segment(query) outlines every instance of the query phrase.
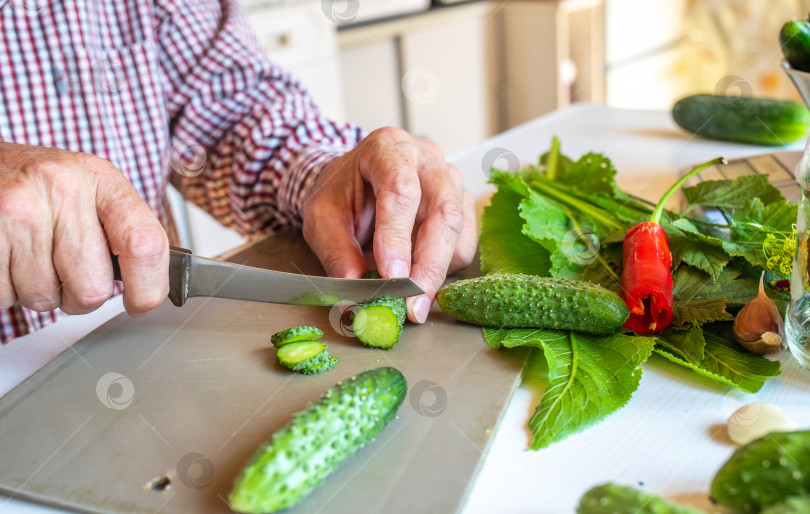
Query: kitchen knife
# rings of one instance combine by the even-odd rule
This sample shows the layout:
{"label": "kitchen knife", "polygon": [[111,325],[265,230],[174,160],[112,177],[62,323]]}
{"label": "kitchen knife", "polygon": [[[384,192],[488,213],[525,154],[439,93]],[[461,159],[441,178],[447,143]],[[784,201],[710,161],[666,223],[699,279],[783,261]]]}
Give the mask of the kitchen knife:
{"label": "kitchen knife", "polygon": [[[261,302],[304,305],[327,306],[342,303],[358,303],[375,296],[390,295],[403,298],[425,293],[411,278],[383,279],[346,279],[287,273],[246,266],[192,255],[189,250],[171,246],[170,251],[169,278],[170,282],[169,298],[175,306],[182,306],[189,297],[214,297]],[[111,254],[115,280],[122,280],[117,257]]]}

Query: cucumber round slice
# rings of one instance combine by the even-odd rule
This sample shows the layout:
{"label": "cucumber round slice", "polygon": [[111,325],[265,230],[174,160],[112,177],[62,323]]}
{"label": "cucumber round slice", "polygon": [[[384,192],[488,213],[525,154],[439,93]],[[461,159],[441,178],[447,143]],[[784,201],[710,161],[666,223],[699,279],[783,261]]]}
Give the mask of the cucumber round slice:
{"label": "cucumber round slice", "polygon": [[328,360],[320,364],[313,366],[303,368],[297,371],[309,375],[322,373],[330,370],[335,367],[338,361],[338,357],[331,356]]}
{"label": "cucumber round slice", "polygon": [[318,340],[323,336],[323,332],[315,326],[297,326],[276,333],[271,336],[271,342],[277,348],[292,342],[308,340]]}
{"label": "cucumber round slice", "polygon": [[321,341],[299,341],[286,344],[277,349],[277,357],[283,366],[296,371],[321,364],[326,361],[331,357],[326,350],[326,346]]}
{"label": "cucumber round slice", "polygon": [[389,305],[380,304],[362,307],[355,312],[352,327],[355,335],[364,345],[385,349],[391,349],[398,340],[402,329],[400,318]]}

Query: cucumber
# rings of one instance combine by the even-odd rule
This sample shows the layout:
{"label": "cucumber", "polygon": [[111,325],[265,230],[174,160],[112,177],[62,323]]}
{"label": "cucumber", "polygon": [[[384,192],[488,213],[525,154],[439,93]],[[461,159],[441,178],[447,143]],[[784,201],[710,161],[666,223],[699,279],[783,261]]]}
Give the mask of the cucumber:
{"label": "cucumber", "polygon": [[352,329],[356,337],[364,344],[371,347],[390,349],[398,342],[406,317],[406,307],[404,299],[387,295],[367,300],[353,307],[351,311],[352,321]]}
{"label": "cucumber", "polygon": [[706,138],[759,145],[781,146],[802,139],[807,133],[810,122],[810,114],[806,106],[793,101],[767,98],[756,98],[726,95],[697,94],[680,99],[672,108],[673,119],[683,129]]}
{"label": "cucumber", "polygon": [[801,71],[810,72],[810,23],[806,20],[792,20],[785,23],[780,30],[779,41],[782,52],[785,58],[792,68]]}
{"label": "cucumber", "polygon": [[575,513],[580,514],[700,514],[703,512],[688,507],[680,506],[670,503],[659,497],[653,496],[629,487],[609,483],[593,487],[582,497]]}
{"label": "cucumber", "polygon": [[625,303],[617,294],[602,287],[588,282],[520,274],[504,273],[457,281],[442,287],[437,296],[438,305],[447,313],[462,321],[482,326],[516,328],[534,328],[568,330],[596,334],[610,334],[616,332],[629,317],[629,311]]}
{"label": "cucumber", "polygon": [[790,497],[810,495],[810,431],[797,431],[795,432],[776,432],[762,437],[736,450],[715,476],[711,485],[711,496],[718,503],[739,512],[760,512],[764,507],[782,502]]}
{"label": "cucumber", "polygon": [[362,447],[373,440],[395,415],[407,394],[407,383],[401,372],[390,366],[370,370],[339,383],[298,413],[260,448],[255,453],[240,473],[229,496],[230,506],[238,512],[251,513],[274,512],[291,507],[302,500],[344,462]]}
{"label": "cucumber", "polygon": [[765,507],[761,512],[764,514],[793,514],[810,513],[810,496],[797,496],[795,497],[791,497],[782,502]]}
{"label": "cucumber", "polygon": [[277,349],[276,355],[281,364],[292,370],[297,371],[313,367],[322,364],[331,358],[324,344],[319,341],[299,341],[286,344]]}
{"label": "cucumber", "polygon": [[276,333],[271,336],[271,342],[277,348],[291,342],[306,340],[318,340],[323,336],[323,332],[315,326],[297,326]]}

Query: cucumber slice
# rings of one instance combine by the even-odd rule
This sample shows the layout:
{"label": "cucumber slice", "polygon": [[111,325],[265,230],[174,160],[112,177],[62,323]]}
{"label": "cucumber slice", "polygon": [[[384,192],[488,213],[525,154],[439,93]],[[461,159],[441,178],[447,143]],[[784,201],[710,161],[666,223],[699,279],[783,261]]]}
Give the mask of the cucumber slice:
{"label": "cucumber slice", "polygon": [[296,371],[313,367],[328,361],[331,357],[326,350],[326,346],[321,341],[299,341],[286,344],[277,349],[276,355],[283,366]]}
{"label": "cucumber slice", "polygon": [[352,329],[356,337],[364,344],[368,346],[385,349],[390,349],[397,343],[405,321],[406,309],[404,299],[391,296],[384,296],[367,300],[353,309]]}
{"label": "cucumber slice", "polygon": [[288,343],[307,340],[318,340],[323,336],[323,332],[315,326],[297,326],[276,333],[271,336],[271,341],[274,346],[278,348]]}
{"label": "cucumber slice", "polygon": [[240,513],[261,513],[274,512],[292,507],[302,500],[344,462],[372,440],[395,416],[407,393],[407,383],[401,372],[389,366],[367,371],[336,385],[297,414],[258,449],[240,473],[229,496],[230,507]]}
{"label": "cucumber slice", "polygon": [[297,371],[309,375],[322,373],[331,370],[336,365],[338,361],[338,357],[331,356],[328,360],[320,364],[313,366],[303,368]]}

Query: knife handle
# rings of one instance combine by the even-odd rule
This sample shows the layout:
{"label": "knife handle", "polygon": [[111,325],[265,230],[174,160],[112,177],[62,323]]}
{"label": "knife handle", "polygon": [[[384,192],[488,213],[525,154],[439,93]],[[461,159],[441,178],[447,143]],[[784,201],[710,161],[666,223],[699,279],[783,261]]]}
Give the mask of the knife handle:
{"label": "knife handle", "polygon": [[[190,272],[190,251],[181,247],[170,246],[169,283],[169,298],[175,306],[182,306],[188,298],[188,287]],[[111,252],[110,255],[112,263],[114,280],[122,280],[121,272],[118,257]]]}

